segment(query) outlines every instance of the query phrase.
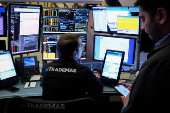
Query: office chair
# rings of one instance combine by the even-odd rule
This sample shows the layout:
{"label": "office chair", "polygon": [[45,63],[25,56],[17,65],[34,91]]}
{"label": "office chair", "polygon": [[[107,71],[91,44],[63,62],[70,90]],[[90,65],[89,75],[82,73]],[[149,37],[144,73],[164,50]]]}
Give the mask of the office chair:
{"label": "office chair", "polygon": [[32,99],[21,97],[16,97],[12,98],[8,106],[7,113],[61,113],[65,112],[64,113],[72,111],[77,112],[81,112],[94,110],[96,107],[96,103],[93,99],[89,98],[81,98],[72,100],[60,101],[51,101],[36,99]]}

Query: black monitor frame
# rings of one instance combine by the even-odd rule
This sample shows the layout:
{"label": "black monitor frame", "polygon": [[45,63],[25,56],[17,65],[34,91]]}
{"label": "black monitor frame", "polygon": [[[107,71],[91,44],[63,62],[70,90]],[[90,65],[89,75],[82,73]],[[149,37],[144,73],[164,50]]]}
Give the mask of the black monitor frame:
{"label": "black monitor frame", "polygon": [[[87,31],[86,32],[76,32],[75,30],[74,32],[45,32],[43,31],[43,33],[48,34],[49,33],[49,34],[53,34],[54,33],[54,34],[57,34],[58,33],[58,34],[65,34],[65,33],[75,33],[75,34],[78,34],[79,33],[79,34],[86,34],[88,32],[88,22],[89,22],[89,15],[88,14]],[[47,9],[50,8],[50,9],[66,9],[66,10],[72,10],[75,9],[78,10],[78,8],[52,8],[52,7],[43,7],[43,9]],[[90,12],[90,10],[89,9],[84,9],[84,10],[88,10]],[[81,10],[83,10],[82,8]],[[89,13],[88,13],[89,14]],[[44,17],[44,16],[43,17]]]}
{"label": "black monitor frame", "polygon": [[[16,76],[11,77],[4,80],[0,80],[0,89],[8,87],[15,84],[19,82],[19,81],[16,70],[15,68]],[[13,57],[11,52],[10,51],[11,57],[13,64],[14,65],[14,62]],[[8,52],[6,51],[0,51],[1,52]],[[16,66],[14,66],[14,67],[15,67]]]}
{"label": "black monitor frame", "polygon": [[3,27],[4,33],[3,31],[4,35],[0,35],[0,37],[7,37],[7,12],[7,8],[3,6],[0,6],[1,9],[1,7],[5,8],[5,13],[6,15],[4,16],[3,23],[4,23]]}
{"label": "black monitor frame", "polygon": [[[134,64],[135,57],[136,47],[136,40],[138,39],[129,37],[121,36],[113,36],[103,35],[99,35],[95,34],[94,36],[93,45],[93,60],[96,61],[104,62],[101,60],[94,59],[95,45],[95,36],[99,36],[110,37],[121,38],[130,39],[134,39],[135,41],[134,47],[133,58],[132,64]],[[129,64],[124,64],[123,62],[123,65],[128,66],[132,66]],[[119,49],[118,51],[120,51]]]}
{"label": "black monitor frame", "polygon": [[121,61],[120,64],[119,71],[117,77],[117,79],[109,78],[102,75],[101,77],[101,81],[106,85],[108,85],[112,87],[118,84],[120,77],[122,67],[125,53],[124,51],[110,50],[109,49],[105,51],[107,52],[105,54],[103,63],[102,68],[102,72],[101,72],[103,75],[103,70],[105,65],[106,57],[108,52],[115,52],[122,53]]}
{"label": "black monitor frame", "polygon": [[42,5],[27,4],[23,4],[17,3],[18,4],[14,3],[9,3],[8,6],[8,49],[11,50],[11,17],[10,19],[11,13],[11,5],[26,6],[35,6],[40,7],[40,14],[39,18],[40,16],[39,24],[39,28],[38,43],[38,50],[32,51],[27,51],[16,53],[14,53],[10,52],[14,55],[27,53],[38,52],[39,52],[40,48],[40,40],[42,25],[43,25],[42,20]]}
{"label": "black monitor frame", "polygon": [[[96,31],[94,30],[95,33],[105,33],[112,34],[125,35],[136,36],[140,36],[140,32],[141,32],[140,28],[141,24],[140,19],[139,17],[139,30],[138,28],[139,32],[138,34],[133,34],[119,33],[114,33],[110,32],[106,31],[108,32],[100,31]],[[93,14],[93,10],[92,8],[92,12],[93,22],[93,26],[95,29],[94,20]],[[125,7],[134,7],[132,6],[122,6]],[[122,7],[120,6],[114,6],[117,7]],[[107,7],[106,6],[106,8],[107,8]]]}

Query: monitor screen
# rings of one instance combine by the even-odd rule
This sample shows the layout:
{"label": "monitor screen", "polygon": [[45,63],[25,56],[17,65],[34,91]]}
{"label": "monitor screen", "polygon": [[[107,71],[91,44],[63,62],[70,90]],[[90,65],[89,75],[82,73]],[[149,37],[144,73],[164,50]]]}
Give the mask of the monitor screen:
{"label": "monitor screen", "polygon": [[139,7],[93,7],[92,9],[93,13],[93,17],[94,29],[95,32],[105,32],[113,34],[124,34],[139,35],[140,28],[139,25],[140,24],[139,17]]}
{"label": "monitor screen", "polygon": [[[6,51],[4,52],[0,52],[0,65],[1,63],[0,68],[0,80],[2,80],[13,77],[17,75],[15,69],[14,65],[10,51]],[[6,65],[1,65],[4,64]]]}
{"label": "monitor screen", "polygon": [[1,6],[0,7],[0,37],[6,37],[7,35],[7,21],[6,8]]}
{"label": "monitor screen", "polygon": [[125,53],[124,60],[123,64],[126,65],[132,65],[134,63],[135,51],[136,44],[136,40],[135,38],[119,37],[104,36],[100,35],[95,35],[94,38],[94,52],[93,56],[94,60],[98,60],[102,61],[104,60],[104,56],[106,52],[107,49],[113,50],[124,51]]}
{"label": "monitor screen", "polygon": [[89,10],[87,9],[77,9],[57,8],[53,8],[45,7],[47,8],[43,8],[43,33],[67,33],[65,32],[86,33],[87,31],[88,22],[89,14]]}
{"label": "monitor screen", "polygon": [[[56,35],[43,35],[43,60],[57,60],[58,58],[58,54],[56,48],[57,42],[62,35],[63,34],[57,34],[59,35],[54,34]],[[80,37],[82,41],[84,46],[83,47],[82,56],[81,54],[81,59],[84,60],[86,59],[87,51],[87,35],[83,34],[81,34]]]}
{"label": "monitor screen", "polygon": [[41,13],[42,7],[39,5],[18,4],[17,4],[9,4],[9,15],[8,13],[9,19],[9,47],[11,50],[12,54],[26,53],[39,51],[40,30],[41,24]]}
{"label": "monitor screen", "polygon": [[122,57],[123,59],[124,54],[123,52],[113,51],[107,51],[107,53],[105,55],[105,60],[103,66],[102,72],[102,76],[106,77],[110,79],[114,79],[117,80],[118,78],[118,74],[121,72],[119,72],[123,62]]}
{"label": "monitor screen", "polygon": [[35,66],[35,57],[24,57],[24,66]]}

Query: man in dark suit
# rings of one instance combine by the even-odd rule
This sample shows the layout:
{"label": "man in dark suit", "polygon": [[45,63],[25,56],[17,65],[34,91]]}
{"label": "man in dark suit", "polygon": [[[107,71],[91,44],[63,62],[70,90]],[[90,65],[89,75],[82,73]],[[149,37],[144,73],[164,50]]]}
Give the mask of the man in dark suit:
{"label": "man in dark suit", "polygon": [[124,83],[120,83],[118,84],[122,84],[126,86],[131,90],[130,94],[126,97],[121,96],[122,100],[124,107],[123,105],[122,113],[153,113],[157,112],[162,113],[169,112],[169,105],[170,99],[169,95],[170,83],[170,10],[169,1],[167,0],[137,0],[137,1],[134,6],[140,6],[140,10],[139,15],[142,22],[142,24],[141,29],[148,33],[150,37],[153,41],[155,44],[154,49],[148,54],[147,59],[143,64],[136,79],[132,85]]}
{"label": "man in dark suit", "polygon": [[74,34],[68,33],[69,34],[62,35],[60,39],[58,40],[57,45],[57,51],[59,56],[59,60],[51,62],[44,66],[42,70],[43,80],[43,99],[48,100],[67,100],[84,97],[86,92],[92,94],[94,94],[102,92],[103,88],[103,86],[100,80],[100,76],[94,75],[94,74],[88,67],[80,65],[80,64],[76,62],[81,58],[82,50],[83,45],[80,37],[78,34]]}

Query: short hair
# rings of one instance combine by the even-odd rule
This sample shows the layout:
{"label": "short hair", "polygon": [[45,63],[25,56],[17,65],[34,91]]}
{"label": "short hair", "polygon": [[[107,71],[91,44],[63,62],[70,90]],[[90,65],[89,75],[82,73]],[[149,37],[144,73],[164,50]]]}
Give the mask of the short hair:
{"label": "short hair", "polygon": [[63,57],[67,58],[73,56],[73,52],[75,51],[79,52],[78,51],[80,45],[78,39],[80,39],[80,35],[78,34],[74,34],[68,33],[63,35],[62,35],[58,41],[57,44],[56,48],[59,56],[60,57],[58,58]]}
{"label": "short hair", "polygon": [[160,7],[164,8],[167,12],[168,13],[170,13],[170,9],[169,2],[168,0],[137,0],[134,4],[135,6],[139,6],[142,7],[142,8],[144,11],[149,13],[151,17],[155,16],[156,13],[158,8]]}

